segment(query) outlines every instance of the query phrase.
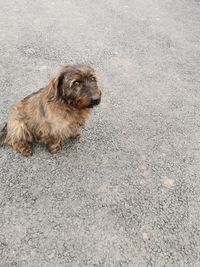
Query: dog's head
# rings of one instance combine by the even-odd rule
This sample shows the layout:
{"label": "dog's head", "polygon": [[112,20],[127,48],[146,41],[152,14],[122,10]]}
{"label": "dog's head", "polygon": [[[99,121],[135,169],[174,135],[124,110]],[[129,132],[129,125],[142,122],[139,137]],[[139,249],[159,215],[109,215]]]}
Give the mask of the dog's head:
{"label": "dog's head", "polygon": [[56,99],[60,99],[64,100],[67,104],[79,109],[90,108],[94,107],[94,106],[99,104],[101,100],[101,91],[98,87],[95,72],[91,67],[84,65],[66,65],[60,72],[50,83],[51,91]]}

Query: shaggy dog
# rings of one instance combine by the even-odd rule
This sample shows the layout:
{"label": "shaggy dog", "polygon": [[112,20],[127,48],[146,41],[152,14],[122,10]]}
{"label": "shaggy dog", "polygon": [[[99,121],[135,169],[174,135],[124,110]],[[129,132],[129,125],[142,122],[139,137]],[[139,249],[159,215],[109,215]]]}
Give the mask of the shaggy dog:
{"label": "shaggy dog", "polygon": [[91,67],[84,65],[67,65],[53,78],[47,86],[28,96],[22,100],[15,106],[11,110],[8,120],[2,131],[0,139],[1,144],[8,144],[23,155],[28,156],[32,155],[32,147],[28,144],[34,142],[46,144],[51,153],[57,153],[61,148],[61,142],[67,139],[79,136],[80,132],[80,128],[84,125],[90,114],[93,107],[99,104],[101,99],[101,92],[97,84],[96,76],[94,71]]}

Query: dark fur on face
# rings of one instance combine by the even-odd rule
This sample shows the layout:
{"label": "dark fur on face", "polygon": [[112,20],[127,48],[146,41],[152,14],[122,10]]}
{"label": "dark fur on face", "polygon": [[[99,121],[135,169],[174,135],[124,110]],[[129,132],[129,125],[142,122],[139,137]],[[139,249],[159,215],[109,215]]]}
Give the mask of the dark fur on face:
{"label": "dark fur on face", "polygon": [[45,87],[25,98],[12,108],[8,120],[7,125],[4,127],[2,136],[4,136],[2,142],[10,145],[25,156],[28,156],[32,154],[32,150],[29,144],[31,142],[46,143],[51,153],[55,153],[60,150],[62,141],[71,137],[75,137],[79,135],[80,127],[84,125],[93,107],[99,104],[101,99],[101,92],[97,84],[97,79],[94,71],[91,67],[84,65],[67,65],[52,79],[48,86]]}
{"label": "dark fur on face", "polygon": [[78,109],[91,108],[96,105],[100,103],[101,96],[101,92],[98,88],[95,73],[93,69],[87,66],[81,65],[69,65],[64,67],[61,72],[58,76],[53,82],[56,92],[56,97],[57,97],[63,100],[68,104]]}

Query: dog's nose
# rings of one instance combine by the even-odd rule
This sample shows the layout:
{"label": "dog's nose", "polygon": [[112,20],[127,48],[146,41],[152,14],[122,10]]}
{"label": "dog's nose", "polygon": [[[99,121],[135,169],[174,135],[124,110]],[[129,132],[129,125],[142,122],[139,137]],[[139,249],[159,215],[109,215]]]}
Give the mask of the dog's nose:
{"label": "dog's nose", "polygon": [[93,95],[92,98],[93,101],[95,101],[101,98],[100,97],[99,95]]}

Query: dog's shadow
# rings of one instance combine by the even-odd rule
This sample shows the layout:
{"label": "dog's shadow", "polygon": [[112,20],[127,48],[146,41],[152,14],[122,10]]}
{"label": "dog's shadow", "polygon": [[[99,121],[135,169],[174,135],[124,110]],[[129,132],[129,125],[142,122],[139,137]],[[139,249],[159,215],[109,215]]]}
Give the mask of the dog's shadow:
{"label": "dog's shadow", "polygon": [[69,153],[77,150],[83,140],[80,140],[76,138],[71,138],[61,143],[61,149],[58,153],[52,154],[49,151],[47,145],[44,144],[32,143],[31,146],[33,150],[33,154],[44,153],[46,153],[51,156],[57,156],[62,155],[67,152],[68,155]]}

